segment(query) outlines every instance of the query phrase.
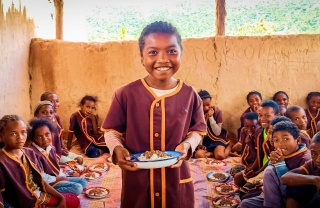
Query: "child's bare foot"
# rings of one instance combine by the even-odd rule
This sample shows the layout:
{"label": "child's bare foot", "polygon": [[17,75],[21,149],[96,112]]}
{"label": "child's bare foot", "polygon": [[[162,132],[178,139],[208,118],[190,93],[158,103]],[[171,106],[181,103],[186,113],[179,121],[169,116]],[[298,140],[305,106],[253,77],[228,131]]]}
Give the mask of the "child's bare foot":
{"label": "child's bare foot", "polygon": [[78,157],[74,159],[76,160],[78,164],[82,165],[83,163],[83,158],[82,157]]}

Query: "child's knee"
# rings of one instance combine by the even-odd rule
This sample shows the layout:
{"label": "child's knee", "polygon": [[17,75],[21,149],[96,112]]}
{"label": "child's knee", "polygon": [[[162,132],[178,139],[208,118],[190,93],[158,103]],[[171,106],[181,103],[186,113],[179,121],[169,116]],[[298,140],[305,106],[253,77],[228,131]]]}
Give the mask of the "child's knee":
{"label": "child's knee", "polygon": [[195,158],[205,158],[206,157],[205,152],[207,151],[203,150],[197,150],[195,153]]}
{"label": "child's knee", "polygon": [[242,187],[246,182],[243,176],[243,173],[241,172],[239,172],[235,174],[234,177],[234,182],[237,186]]}
{"label": "child's knee", "polygon": [[82,184],[78,183],[73,183],[72,187],[74,187],[72,189],[74,190],[71,192],[78,196],[79,195],[82,193],[83,189],[83,188]]}

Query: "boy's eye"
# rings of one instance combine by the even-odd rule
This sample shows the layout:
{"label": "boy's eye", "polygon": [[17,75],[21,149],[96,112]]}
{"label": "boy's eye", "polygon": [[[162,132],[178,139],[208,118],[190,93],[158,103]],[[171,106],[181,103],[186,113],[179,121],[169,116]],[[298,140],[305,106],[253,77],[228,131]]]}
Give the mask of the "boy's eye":
{"label": "boy's eye", "polygon": [[11,135],[9,136],[17,136],[17,133],[13,132],[9,134]]}
{"label": "boy's eye", "polygon": [[36,139],[42,139],[42,136],[36,136]]}
{"label": "boy's eye", "polygon": [[48,137],[49,137],[50,133],[45,133],[45,136]]}
{"label": "boy's eye", "polygon": [[176,53],[177,51],[178,50],[171,49],[170,48],[169,53]]}
{"label": "boy's eye", "polygon": [[155,51],[149,51],[148,55],[149,54],[154,55],[158,53]]}

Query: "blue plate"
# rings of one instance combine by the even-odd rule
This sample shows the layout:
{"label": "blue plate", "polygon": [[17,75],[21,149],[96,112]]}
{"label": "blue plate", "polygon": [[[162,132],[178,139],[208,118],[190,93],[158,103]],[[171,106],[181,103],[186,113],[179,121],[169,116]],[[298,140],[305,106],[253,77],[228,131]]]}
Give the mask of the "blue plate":
{"label": "blue plate", "polygon": [[[207,179],[215,182],[223,182],[227,181],[230,177],[230,174],[222,171],[214,171],[210,172],[206,175]],[[220,177],[218,178],[214,177],[214,174],[222,174],[226,177],[220,178]]]}
{"label": "blue plate", "polygon": [[167,167],[172,165],[176,163],[178,159],[182,154],[181,152],[171,151],[163,151],[163,152],[172,156],[168,158],[156,160],[149,160],[145,161],[145,160],[142,161],[138,160],[138,157],[142,155],[142,154],[146,152],[135,153],[130,156],[130,161],[136,163],[138,168],[143,169],[147,169],[158,168]]}

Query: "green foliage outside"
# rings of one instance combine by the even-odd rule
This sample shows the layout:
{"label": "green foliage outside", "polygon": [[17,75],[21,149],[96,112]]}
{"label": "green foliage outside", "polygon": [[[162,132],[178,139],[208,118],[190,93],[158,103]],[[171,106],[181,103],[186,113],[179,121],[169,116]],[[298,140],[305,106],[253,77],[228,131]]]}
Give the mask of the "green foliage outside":
{"label": "green foliage outside", "polygon": [[[215,35],[215,10],[216,4],[214,0],[193,0],[149,1],[145,0],[144,4],[140,2],[138,5],[137,1],[123,1],[119,6],[114,3],[97,6],[87,15],[86,19],[88,26],[88,41],[107,41],[130,40],[138,39],[140,33],[144,26],[156,20],[162,20],[171,22],[178,28],[183,38],[188,38],[207,37]],[[226,20],[226,35],[236,36],[239,35],[259,35],[282,34],[298,34],[309,33],[311,34],[320,33],[320,0],[255,0],[226,0],[227,15]]]}

